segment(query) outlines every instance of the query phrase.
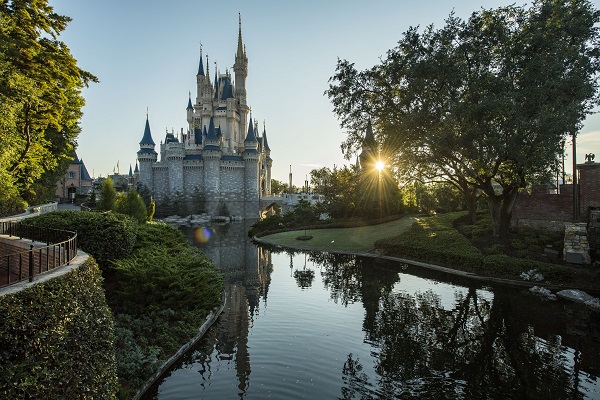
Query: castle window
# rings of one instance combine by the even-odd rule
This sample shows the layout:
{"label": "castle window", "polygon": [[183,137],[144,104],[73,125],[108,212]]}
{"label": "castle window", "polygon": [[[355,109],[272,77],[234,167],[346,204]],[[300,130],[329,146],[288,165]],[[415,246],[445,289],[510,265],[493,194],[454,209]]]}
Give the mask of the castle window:
{"label": "castle window", "polygon": [[71,171],[69,171],[69,179],[75,179],[75,172]]}

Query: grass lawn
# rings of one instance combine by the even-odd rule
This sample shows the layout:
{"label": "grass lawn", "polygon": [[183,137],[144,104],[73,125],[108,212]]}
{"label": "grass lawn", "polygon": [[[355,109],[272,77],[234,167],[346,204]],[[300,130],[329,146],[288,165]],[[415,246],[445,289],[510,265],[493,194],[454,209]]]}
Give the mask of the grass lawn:
{"label": "grass lawn", "polygon": [[[374,250],[374,242],[380,239],[399,235],[411,226],[415,218],[409,216],[405,216],[400,219],[382,224],[351,228],[312,229],[284,232],[261,237],[261,239],[271,244],[296,247],[303,247],[316,250],[329,251],[336,251],[369,252]],[[314,237],[309,240],[298,240],[297,237],[306,235]]]}

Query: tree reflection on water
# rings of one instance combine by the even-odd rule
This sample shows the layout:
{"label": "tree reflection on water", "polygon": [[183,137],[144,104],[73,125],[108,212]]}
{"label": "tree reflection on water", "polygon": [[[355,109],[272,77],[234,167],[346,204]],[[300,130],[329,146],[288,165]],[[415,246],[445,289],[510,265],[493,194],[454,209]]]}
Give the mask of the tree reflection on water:
{"label": "tree reflection on water", "polygon": [[[361,300],[365,308],[364,337],[373,347],[376,376],[368,377],[359,359],[350,354],[342,367],[344,385],[341,389],[342,399],[400,398],[531,399],[573,399],[586,398],[586,386],[581,384],[579,350],[572,353],[563,345],[561,335],[550,335],[544,339],[536,334],[535,325],[540,318],[563,319],[560,315],[535,315],[536,310],[529,310],[530,321],[519,319],[523,312],[516,312],[515,307],[520,307],[513,291],[495,290],[493,300],[479,295],[480,291],[474,287],[456,292],[453,307],[444,307],[439,295],[431,290],[410,292],[402,289],[402,285],[394,286],[401,279],[397,269],[365,267],[365,260],[322,254],[314,258],[323,265],[322,276],[332,299],[345,305]],[[597,343],[586,353],[597,354]],[[563,316],[565,310],[556,310]]]}

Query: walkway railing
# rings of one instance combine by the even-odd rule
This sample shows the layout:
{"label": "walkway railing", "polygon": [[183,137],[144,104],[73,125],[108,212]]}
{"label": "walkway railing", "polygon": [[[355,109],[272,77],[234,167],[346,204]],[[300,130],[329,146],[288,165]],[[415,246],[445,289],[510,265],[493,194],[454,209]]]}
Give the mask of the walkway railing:
{"label": "walkway railing", "polygon": [[[0,287],[17,283],[26,280],[33,281],[35,276],[67,264],[77,255],[77,233],[75,232],[34,226],[21,222],[7,221],[9,222],[0,222],[0,235],[5,235],[9,238],[0,238]],[[29,243],[29,250],[18,251],[15,243],[22,243],[23,239],[37,242],[37,246]],[[22,242],[16,242],[17,237]],[[46,244],[40,246],[39,242]]]}

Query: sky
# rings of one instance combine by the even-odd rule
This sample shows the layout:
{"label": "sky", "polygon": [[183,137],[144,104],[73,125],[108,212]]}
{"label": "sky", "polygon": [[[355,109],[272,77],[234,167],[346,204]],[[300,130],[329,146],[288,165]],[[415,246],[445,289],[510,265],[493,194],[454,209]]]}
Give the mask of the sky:
{"label": "sky", "polygon": [[[513,0],[488,0],[479,2],[464,0],[430,0],[421,2],[400,0],[313,0],[293,1],[271,0],[212,2],[181,0],[169,1],[145,0],[49,0],[57,13],[71,17],[72,21],[59,38],[70,48],[80,68],[93,73],[100,81],[83,90],[85,100],[77,153],[94,177],[110,175],[118,164],[120,173],[128,173],[130,165],[134,167],[145,124],[147,110],[153,139],[158,145],[168,130],[187,130],[186,113],[189,91],[194,102],[196,94],[196,76],[201,42],[204,56],[209,55],[211,80],[215,72],[215,63],[222,74],[233,66],[238,36],[238,12],[242,21],[242,35],[248,58],[247,100],[261,129],[265,123],[273,161],[272,178],[286,182],[291,168],[296,186],[302,186],[307,175],[316,168],[346,165],[340,146],[346,136],[325,93],[339,58],[351,61],[360,70],[376,66],[409,27],[433,25],[440,27],[451,12],[462,18],[482,8],[495,8],[512,4]],[[577,138],[577,163],[583,163],[585,153],[597,153],[600,160],[600,116],[596,114],[587,118]],[[571,170],[572,161],[567,161],[567,172]]]}

